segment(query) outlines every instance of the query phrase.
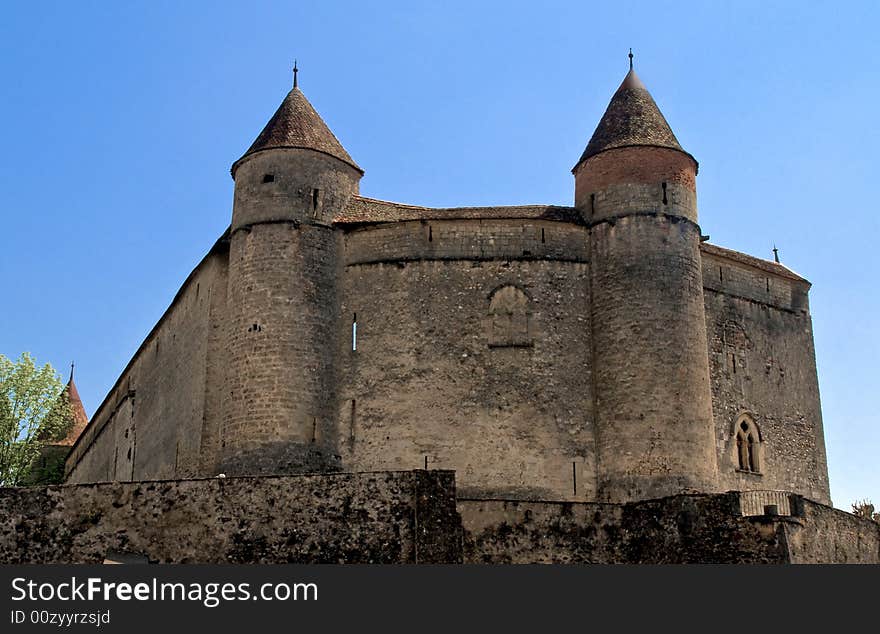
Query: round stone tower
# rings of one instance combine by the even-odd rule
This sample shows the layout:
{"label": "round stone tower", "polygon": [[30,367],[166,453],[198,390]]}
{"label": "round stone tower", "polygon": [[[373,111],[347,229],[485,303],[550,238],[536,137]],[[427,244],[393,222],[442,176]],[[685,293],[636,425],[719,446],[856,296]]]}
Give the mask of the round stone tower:
{"label": "round stone tower", "polygon": [[591,306],[597,447],[598,492],[600,500],[616,502],[659,497],[686,491],[712,491],[716,488],[717,470],[712,417],[708,358],[695,187],[697,161],[681,147],[660,111],[631,66],[573,171],[575,178],[575,204],[590,227]]}
{"label": "round stone tower", "polygon": [[363,174],[293,81],[295,85],[247,152],[231,168],[235,189],[230,241],[228,292],[229,319],[228,346],[229,400],[221,429],[220,469],[229,475],[321,471],[338,469],[335,423],[334,333],[338,331],[338,296],[339,238],[331,226],[334,216],[358,190],[359,180]]}

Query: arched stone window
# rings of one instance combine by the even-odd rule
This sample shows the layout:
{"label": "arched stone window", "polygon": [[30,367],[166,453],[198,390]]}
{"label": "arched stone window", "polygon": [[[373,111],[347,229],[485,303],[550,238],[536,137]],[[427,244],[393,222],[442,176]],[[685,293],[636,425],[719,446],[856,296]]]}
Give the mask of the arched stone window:
{"label": "arched stone window", "polygon": [[762,473],[762,440],[760,432],[754,420],[748,414],[738,417],[735,430],[736,464],[739,471],[758,473]]}
{"label": "arched stone window", "polygon": [[529,298],[520,288],[510,285],[497,288],[490,297],[489,312],[490,329],[489,336],[489,347],[526,347],[532,345],[530,317]]}

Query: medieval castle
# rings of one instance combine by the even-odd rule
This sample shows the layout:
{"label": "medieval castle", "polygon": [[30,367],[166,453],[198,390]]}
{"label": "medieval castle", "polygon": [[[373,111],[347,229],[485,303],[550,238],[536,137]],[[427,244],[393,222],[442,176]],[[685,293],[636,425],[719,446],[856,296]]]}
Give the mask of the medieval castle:
{"label": "medieval castle", "polygon": [[[358,185],[363,172],[307,100],[296,83],[249,149],[231,167],[235,189],[231,226],[192,272],[77,440],[65,463],[67,484],[106,483],[98,514],[129,504],[129,518],[140,516],[132,496],[160,495],[144,481],[182,481],[150,503],[164,507],[175,494],[199,518],[214,506],[192,502],[194,487],[246,517],[287,494],[321,491],[297,502],[307,515],[349,485],[375,499],[407,489],[392,473],[417,473],[414,491],[454,491],[452,498],[434,506],[465,524],[465,560],[556,560],[564,550],[571,560],[640,560],[636,553],[595,555],[614,540],[603,538],[585,555],[583,525],[626,526],[639,553],[651,551],[653,529],[619,509],[638,508],[644,520],[687,505],[696,520],[675,524],[685,533],[736,498],[736,516],[787,516],[786,526],[723,525],[768,549],[809,549],[791,534],[794,517],[827,512],[848,527],[857,519],[826,507],[830,499],[808,295],[810,283],[785,266],[708,243],[698,224],[696,185],[698,163],[680,144],[631,65],[574,168],[574,204],[569,207],[543,205],[433,209],[362,197]],[[851,559],[877,560],[880,535],[868,524],[847,532]],[[558,523],[577,525],[578,545],[536,554]],[[212,560],[213,555],[158,554],[157,539],[127,537],[153,560]],[[532,550],[511,546],[501,524],[532,531]],[[290,560],[290,554],[242,553],[226,545],[229,560]],[[724,560],[712,535],[709,555],[681,555],[678,560]],[[302,555],[298,560],[360,559],[350,554]],[[267,543],[281,535],[244,523]],[[280,493],[293,474],[300,474],[296,493]],[[416,492],[414,518],[428,508]],[[643,511],[661,497],[679,502]]]}
{"label": "medieval castle", "polygon": [[363,173],[296,85],[231,172],[236,185],[231,226],[190,276],[96,413],[68,459],[68,482],[78,482],[337,471],[399,470],[427,467],[455,470],[460,493],[518,499],[629,501],[686,492],[783,488],[828,503],[829,491],[806,280],[783,266],[703,242],[697,221],[696,162],[681,146],[635,70],[629,70],[574,168],[574,207],[541,206],[432,209],[360,197],[357,185]]}

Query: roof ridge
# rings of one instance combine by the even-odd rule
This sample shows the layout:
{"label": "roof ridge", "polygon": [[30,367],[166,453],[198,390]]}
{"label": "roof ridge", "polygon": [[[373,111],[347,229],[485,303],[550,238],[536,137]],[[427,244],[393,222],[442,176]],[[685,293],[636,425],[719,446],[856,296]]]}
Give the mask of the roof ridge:
{"label": "roof ridge", "polygon": [[430,211],[459,210],[500,209],[520,209],[543,208],[554,208],[573,209],[573,206],[560,205],[545,203],[524,204],[516,205],[470,205],[450,207],[432,207],[402,203],[380,199],[360,195],[356,195],[351,198],[355,198],[369,202],[375,202],[403,208]]}
{"label": "roof ridge", "polygon": [[404,207],[414,209],[424,210],[437,209],[424,206],[414,205],[381,199],[364,196],[358,194],[351,197],[368,202],[374,202],[401,207]]}
{"label": "roof ridge", "polygon": [[772,272],[785,277],[810,284],[809,280],[788,267],[782,263],[741,252],[730,248],[707,242],[702,242],[700,245],[701,249],[713,254],[721,256],[728,256],[732,259],[736,259],[760,267],[769,272]]}

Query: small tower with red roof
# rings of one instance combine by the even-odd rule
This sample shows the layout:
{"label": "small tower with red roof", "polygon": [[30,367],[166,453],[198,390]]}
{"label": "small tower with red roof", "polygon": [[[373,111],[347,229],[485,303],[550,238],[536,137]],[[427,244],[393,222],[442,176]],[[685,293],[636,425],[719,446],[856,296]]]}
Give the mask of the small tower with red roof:
{"label": "small tower with red roof", "polygon": [[333,366],[335,324],[339,322],[338,276],[340,237],[332,228],[332,219],[357,191],[362,172],[299,89],[295,66],[293,87],[247,152],[231,168],[235,186],[230,242],[228,293],[229,319],[228,342],[228,404],[222,425],[219,471],[229,475],[321,471],[338,468],[338,451],[334,443],[336,377]]}
{"label": "small tower with red roof", "polygon": [[701,230],[697,222],[695,179],[698,167],[696,160],[682,148],[648,90],[633,70],[631,56],[629,69],[575,167],[575,205],[590,228],[591,310],[597,440],[598,486],[600,499],[616,502],[660,497],[685,491],[711,491],[716,489],[717,472],[700,253]]}

